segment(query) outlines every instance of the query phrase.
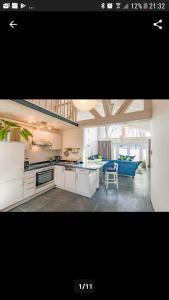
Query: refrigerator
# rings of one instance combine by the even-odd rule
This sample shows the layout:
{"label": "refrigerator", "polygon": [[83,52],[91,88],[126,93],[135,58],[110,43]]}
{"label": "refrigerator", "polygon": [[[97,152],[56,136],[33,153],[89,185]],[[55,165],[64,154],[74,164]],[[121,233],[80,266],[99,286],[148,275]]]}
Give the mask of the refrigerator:
{"label": "refrigerator", "polygon": [[23,200],[24,175],[24,155],[25,147],[24,143],[20,142],[0,142],[0,211],[5,209],[5,208],[9,207],[22,200]]}

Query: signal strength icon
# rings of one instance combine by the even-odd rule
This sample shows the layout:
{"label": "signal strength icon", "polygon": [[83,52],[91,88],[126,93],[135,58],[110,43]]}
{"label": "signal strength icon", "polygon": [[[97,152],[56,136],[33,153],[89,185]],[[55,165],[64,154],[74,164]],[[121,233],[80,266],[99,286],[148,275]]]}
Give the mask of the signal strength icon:
{"label": "signal strength icon", "polygon": [[122,8],[125,9],[129,9],[129,4],[127,4]]}

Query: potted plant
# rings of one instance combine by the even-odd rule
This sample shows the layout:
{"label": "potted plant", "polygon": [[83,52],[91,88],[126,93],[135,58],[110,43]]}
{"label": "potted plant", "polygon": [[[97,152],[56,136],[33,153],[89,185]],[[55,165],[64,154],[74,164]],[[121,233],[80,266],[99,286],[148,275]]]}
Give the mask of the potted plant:
{"label": "potted plant", "polygon": [[6,141],[9,133],[12,128],[15,128],[20,129],[20,134],[27,142],[29,141],[29,137],[32,137],[32,133],[28,130],[29,129],[23,128],[19,125],[13,122],[8,121],[1,119],[0,120],[0,141]]}

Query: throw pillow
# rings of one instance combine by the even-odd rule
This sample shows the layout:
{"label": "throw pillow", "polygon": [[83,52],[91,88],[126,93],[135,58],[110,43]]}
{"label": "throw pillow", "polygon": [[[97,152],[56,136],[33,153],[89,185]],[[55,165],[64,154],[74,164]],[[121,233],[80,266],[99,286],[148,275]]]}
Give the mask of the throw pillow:
{"label": "throw pillow", "polygon": [[132,156],[126,155],[128,156],[120,155],[119,156],[118,160],[122,160],[133,161],[133,160],[135,157],[136,156]]}

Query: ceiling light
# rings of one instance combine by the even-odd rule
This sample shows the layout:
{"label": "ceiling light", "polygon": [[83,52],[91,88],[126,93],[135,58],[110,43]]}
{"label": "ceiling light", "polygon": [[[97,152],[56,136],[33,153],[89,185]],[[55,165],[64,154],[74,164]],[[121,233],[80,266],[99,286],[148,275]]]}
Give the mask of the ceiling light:
{"label": "ceiling light", "polygon": [[84,100],[73,100],[73,103],[76,108],[80,111],[89,111],[96,107],[97,103],[98,100],[86,100],[82,99]]}

